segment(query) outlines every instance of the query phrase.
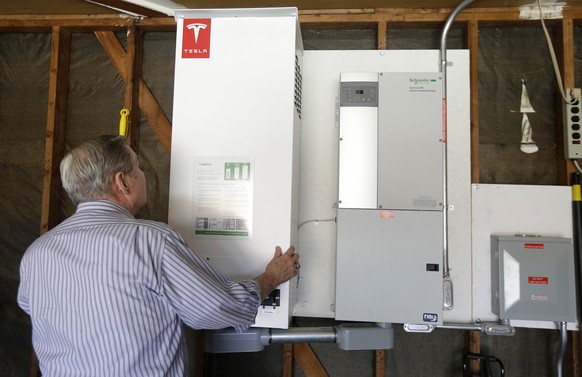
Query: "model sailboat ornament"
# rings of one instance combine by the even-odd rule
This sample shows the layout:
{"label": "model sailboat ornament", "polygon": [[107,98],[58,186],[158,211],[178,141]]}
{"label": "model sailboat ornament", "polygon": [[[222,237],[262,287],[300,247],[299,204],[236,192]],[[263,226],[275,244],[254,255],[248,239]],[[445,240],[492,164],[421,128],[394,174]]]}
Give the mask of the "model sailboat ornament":
{"label": "model sailboat ornament", "polygon": [[522,152],[527,153],[536,153],[539,149],[533,140],[532,135],[533,131],[527,113],[536,113],[532,106],[530,102],[529,97],[525,83],[525,79],[522,79],[522,89],[520,111],[522,114],[522,118],[521,129],[522,133],[521,144],[520,148]]}

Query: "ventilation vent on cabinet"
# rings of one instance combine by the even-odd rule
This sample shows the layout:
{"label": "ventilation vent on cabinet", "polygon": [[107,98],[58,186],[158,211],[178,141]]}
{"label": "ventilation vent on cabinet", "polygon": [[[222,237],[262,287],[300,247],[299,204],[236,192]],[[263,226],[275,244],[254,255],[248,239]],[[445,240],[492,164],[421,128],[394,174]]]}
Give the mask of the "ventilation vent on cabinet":
{"label": "ventilation vent on cabinet", "polygon": [[295,59],[295,75],[294,98],[294,102],[296,110],[300,119],[301,119],[301,106],[302,100],[301,96],[302,90],[302,81],[301,68],[300,68],[298,56],[296,54]]}

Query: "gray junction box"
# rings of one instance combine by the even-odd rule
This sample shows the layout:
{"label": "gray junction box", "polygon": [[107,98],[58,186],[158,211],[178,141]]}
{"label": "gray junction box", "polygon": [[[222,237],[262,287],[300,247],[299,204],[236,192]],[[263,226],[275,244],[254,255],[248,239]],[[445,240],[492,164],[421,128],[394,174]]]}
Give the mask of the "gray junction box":
{"label": "gray junction box", "polygon": [[492,287],[492,311],[498,315],[502,320],[524,320],[539,321],[576,322],[576,297],[574,260],[572,240],[568,238],[552,237],[539,237],[505,236],[491,235]]}

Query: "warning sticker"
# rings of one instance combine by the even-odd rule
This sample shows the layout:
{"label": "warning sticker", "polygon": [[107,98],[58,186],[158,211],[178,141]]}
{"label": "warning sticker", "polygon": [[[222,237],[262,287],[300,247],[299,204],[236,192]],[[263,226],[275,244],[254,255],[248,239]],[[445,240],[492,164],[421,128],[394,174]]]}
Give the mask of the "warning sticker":
{"label": "warning sticker", "polygon": [[531,284],[548,284],[548,277],[533,276],[529,276],[528,279],[528,283]]}
{"label": "warning sticker", "polygon": [[544,244],[542,243],[525,243],[524,246],[525,249],[544,249]]}

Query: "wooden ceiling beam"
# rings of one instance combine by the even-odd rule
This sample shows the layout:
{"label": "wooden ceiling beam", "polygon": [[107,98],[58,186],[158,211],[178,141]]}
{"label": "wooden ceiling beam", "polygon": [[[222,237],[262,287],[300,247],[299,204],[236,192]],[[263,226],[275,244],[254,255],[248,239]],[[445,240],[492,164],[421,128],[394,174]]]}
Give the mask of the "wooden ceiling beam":
{"label": "wooden ceiling beam", "polygon": [[137,15],[150,18],[155,17],[166,17],[169,15],[162,13],[158,12],[151,9],[136,5],[125,1],[117,0],[91,0],[92,3],[100,5],[110,9],[120,10],[129,14]]}
{"label": "wooden ceiling beam", "polygon": [[49,32],[53,27],[58,26],[64,28],[69,28],[72,32],[85,30],[91,32],[97,30],[120,30],[127,29],[133,22],[133,18],[125,16],[97,15],[57,16],[48,15],[26,16],[0,16],[0,32],[9,32],[13,31],[24,32]]}
{"label": "wooden ceiling beam", "polygon": [[[333,12],[329,12],[325,10],[318,12],[311,11],[307,12],[299,11],[300,22],[305,23],[348,22],[377,22],[381,21],[392,22],[445,22],[454,9],[448,8],[379,8],[371,12]],[[456,21],[468,21],[472,20],[487,21],[521,21],[519,8],[511,7],[501,7],[499,8],[472,8],[465,10],[458,15]]]}
{"label": "wooden ceiling beam", "polygon": [[[174,17],[165,16],[144,18],[115,15],[43,15],[39,16],[23,15],[0,15],[0,32],[13,31],[49,32],[53,26],[75,28],[79,30],[115,30],[129,27],[132,23],[145,30],[175,30],[176,24]],[[343,24],[358,23],[375,25],[380,22],[389,22],[393,24],[443,24],[454,9],[448,8],[384,8],[368,9],[361,9],[306,10],[299,12],[299,20],[301,24],[307,26],[317,24]],[[483,26],[493,25],[498,22],[517,22],[521,25],[525,22],[537,22],[537,20],[522,19],[519,7],[494,7],[490,8],[468,8],[462,11],[456,18],[457,22],[479,21]],[[563,19],[582,20],[582,6],[571,6],[563,9]],[[551,23],[557,23],[561,20],[546,20]],[[98,0],[104,2],[113,0]]]}

